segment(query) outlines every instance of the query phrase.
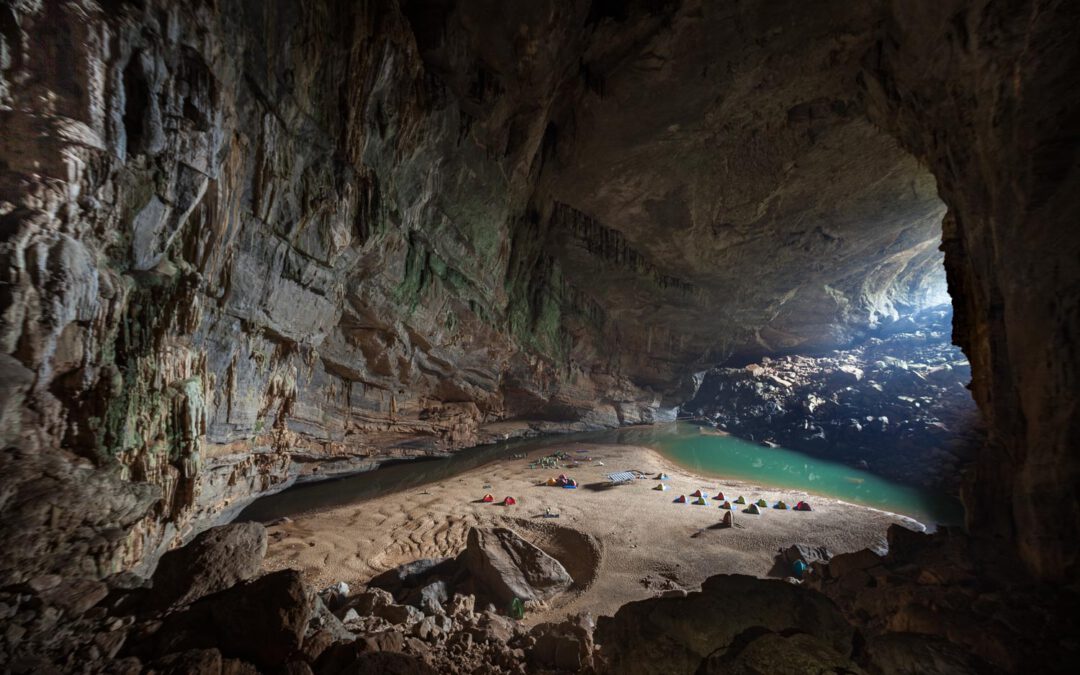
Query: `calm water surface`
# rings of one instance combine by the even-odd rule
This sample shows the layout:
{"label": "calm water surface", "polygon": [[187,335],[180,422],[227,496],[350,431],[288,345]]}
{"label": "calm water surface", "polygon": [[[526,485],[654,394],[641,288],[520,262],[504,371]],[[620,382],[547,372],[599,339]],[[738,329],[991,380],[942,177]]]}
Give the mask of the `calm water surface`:
{"label": "calm water surface", "polygon": [[910,516],[929,526],[936,524],[959,525],[963,523],[963,510],[958,498],[933,491],[897,483],[869,472],[788,449],[766,447],[733,437],[704,432],[700,427],[686,423],[617,430],[621,442],[651,447],[672,461],[702,475],[731,478],[751,482],[766,488],[771,486],[795,489]]}
{"label": "calm water surface", "polygon": [[446,458],[401,463],[346,478],[296,486],[278,494],[258,499],[241,514],[240,519],[266,521],[314,510],[346,505],[388,493],[415,488],[454,476],[512,454],[548,448],[553,451],[571,442],[634,444],[652,448],[670,460],[698,474],[752,482],[766,490],[770,487],[795,489],[910,516],[930,526],[936,523],[954,525],[963,523],[963,511],[959,501],[951,496],[897,483],[865,471],[783,448],[768,448],[732,437],[703,432],[701,428],[686,422],[507,442],[466,450]]}

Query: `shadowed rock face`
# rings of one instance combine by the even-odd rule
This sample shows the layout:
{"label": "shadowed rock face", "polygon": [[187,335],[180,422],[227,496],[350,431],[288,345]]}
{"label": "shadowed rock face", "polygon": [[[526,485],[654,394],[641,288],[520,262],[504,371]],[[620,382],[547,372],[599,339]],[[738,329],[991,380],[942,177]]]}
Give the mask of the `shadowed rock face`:
{"label": "shadowed rock face", "polygon": [[940,298],[939,227],[946,203],[944,246],[959,339],[972,360],[975,395],[991,427],[969,497],[979,528],[1017,540],[1033,570],[1050,577],[1075,575],[1077,504],[1075,493],[1077,280],[1075,129],[1073,6],[948,1],[917,8],[906,3],[506,2],[224,0],[215,4],[44,1],[0,7],[0,213],[4,278],[0,335],[3,532],[27,543],[0,553],[0,583],[74,566],[91,576],[136,566],[263,494],[304,478],[374,467],[385,458],[433,454],[511,435],[654,420],[690,387],[689,373],[727,359],[843,345],[880,322]]}

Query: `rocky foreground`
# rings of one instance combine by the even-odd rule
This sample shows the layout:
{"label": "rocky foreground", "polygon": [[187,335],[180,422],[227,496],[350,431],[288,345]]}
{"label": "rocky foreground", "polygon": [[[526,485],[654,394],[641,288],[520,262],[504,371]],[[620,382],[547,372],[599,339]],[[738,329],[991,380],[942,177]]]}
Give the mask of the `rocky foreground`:
{"label": "rocky foreground", "polygon": [[804,580],[764,580],[742,575],[717,575],[706,580],[699,591],[676,590],[623,606],[611,617],[575,616],[526,628],[514,603],[498,608],[492,602],[506,592],[556,594],[569,577],[561,565],[508,530],[475,531],[457,561],[419,561],[390,571],[355,593],[343,582],[317,593],[294,569],[257,576],[268,541],[263,525],[244,523],[209,529],[184,548],[168,553],[149,580],[122,573],[103,581],[62,582],[58,577],[40,577],[0,594],[6,628],[0,652],[0,668],[11,673],[128,673],[234,675],[262,672],[296,675],[582,672],[593,673],[993,673],[1040,667],[1059,673],[1076,658],[1077,596],[1013,582],[1004,561],[978,542],[948,530],[927,536],[894,525],[888,532],[889,552],[883,556],[867,550],[830,557],[824,550],[793,546],[778,557],[778,564],[798,559],[809,564]]}
{"label": "rocky foreground", "polygon": [[941,307],[894,324],[889,332],[872,338],[850,349],[832,351],[820,356],[786,356],[774,359],[766,357],[743,368],[718,368],[707,372],[694,398],[683,409],[745,439],[777,444],[848,463],[903,482],[956,492],[963,470],[984,438],[977,409],[966,386],[971,380],[970,365],[963,353],[951,343],[951,308]]}

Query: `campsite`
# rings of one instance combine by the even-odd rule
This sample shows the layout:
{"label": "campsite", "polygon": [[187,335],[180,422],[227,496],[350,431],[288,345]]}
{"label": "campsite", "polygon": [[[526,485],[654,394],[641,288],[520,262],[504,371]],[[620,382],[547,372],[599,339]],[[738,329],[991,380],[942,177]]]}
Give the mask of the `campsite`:
{"label": "campsite", "polygon": [[[463,551],[470,527],[508,527],[561,562],[576,581],[570,590],[540,608],[530,608],[522,619],[527,625],[560,618],[571,612],[610,613],[624,603],[664,593],[693,590],[707,577],[721,572],[766,576],[777,573],[777,550],[795,543],[826,547],[835,554],[873,546],[890,524],[898,522],[917,529],[919,524],[905,517],[817,495],[697,475],[647,447],[606,443],[561,443],[557,440],[522,457],[508,457],[414,489],[387,493],[353,504],[308,513],[271,526],[266,570],[298,568],[317,588],[344,581],[355,586],[401,564],[427,558],[454,557]],[[777,504],[796,505],[785,510],[772,508]]]}

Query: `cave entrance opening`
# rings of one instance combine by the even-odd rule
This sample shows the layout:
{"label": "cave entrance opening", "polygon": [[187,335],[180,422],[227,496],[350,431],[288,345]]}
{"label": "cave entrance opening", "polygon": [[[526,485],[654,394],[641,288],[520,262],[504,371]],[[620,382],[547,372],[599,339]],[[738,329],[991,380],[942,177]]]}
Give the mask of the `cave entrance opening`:
{"label": "cave entrance opening", "polygon": [[[757,334],[762,350],[738,352],[720,366],[698,374],[695,394],[681,406],[681,418],[700,427],[699,438],[680,439],[668,449],[669,456],[716,475],[740,469],[729,465],[736,456],[758,471],[758,481],[771,479],[762,473],[771,466],[781,473],[814,473],[797,467],[798,455],[850,467],[854,493],[872,491],[867,476],[920,491],[929,501],[922,514],[956,526],[964,522],[958,498],[963,474],[984,438],[979,413],[968,388],[972,373],[966,357],[952,342],[952,306],[940,246],[945,206],[938,198],[932,175],[911,163],[910,191],[919,198],[897,199],[895,213],[886,207],[869,208],[857,200],[848,202],[849,213],[834,214],[817,229],[835,235],[831,250],[812,249],[808,252],[852,271],[825,282],[807,277],[794,280],[789,302]],[[881,230],[876,242],[886,241],[887,248],[859,249],[855,226]],[[783,344],[784,337],[798,334],[818,337]],[[807,298],[816,286],[827,302]],[[849,262],[862,254],[868,263]],[[770,463],[769,447],[780,459]],[[855,222],[870,212],[875,218]]]}

